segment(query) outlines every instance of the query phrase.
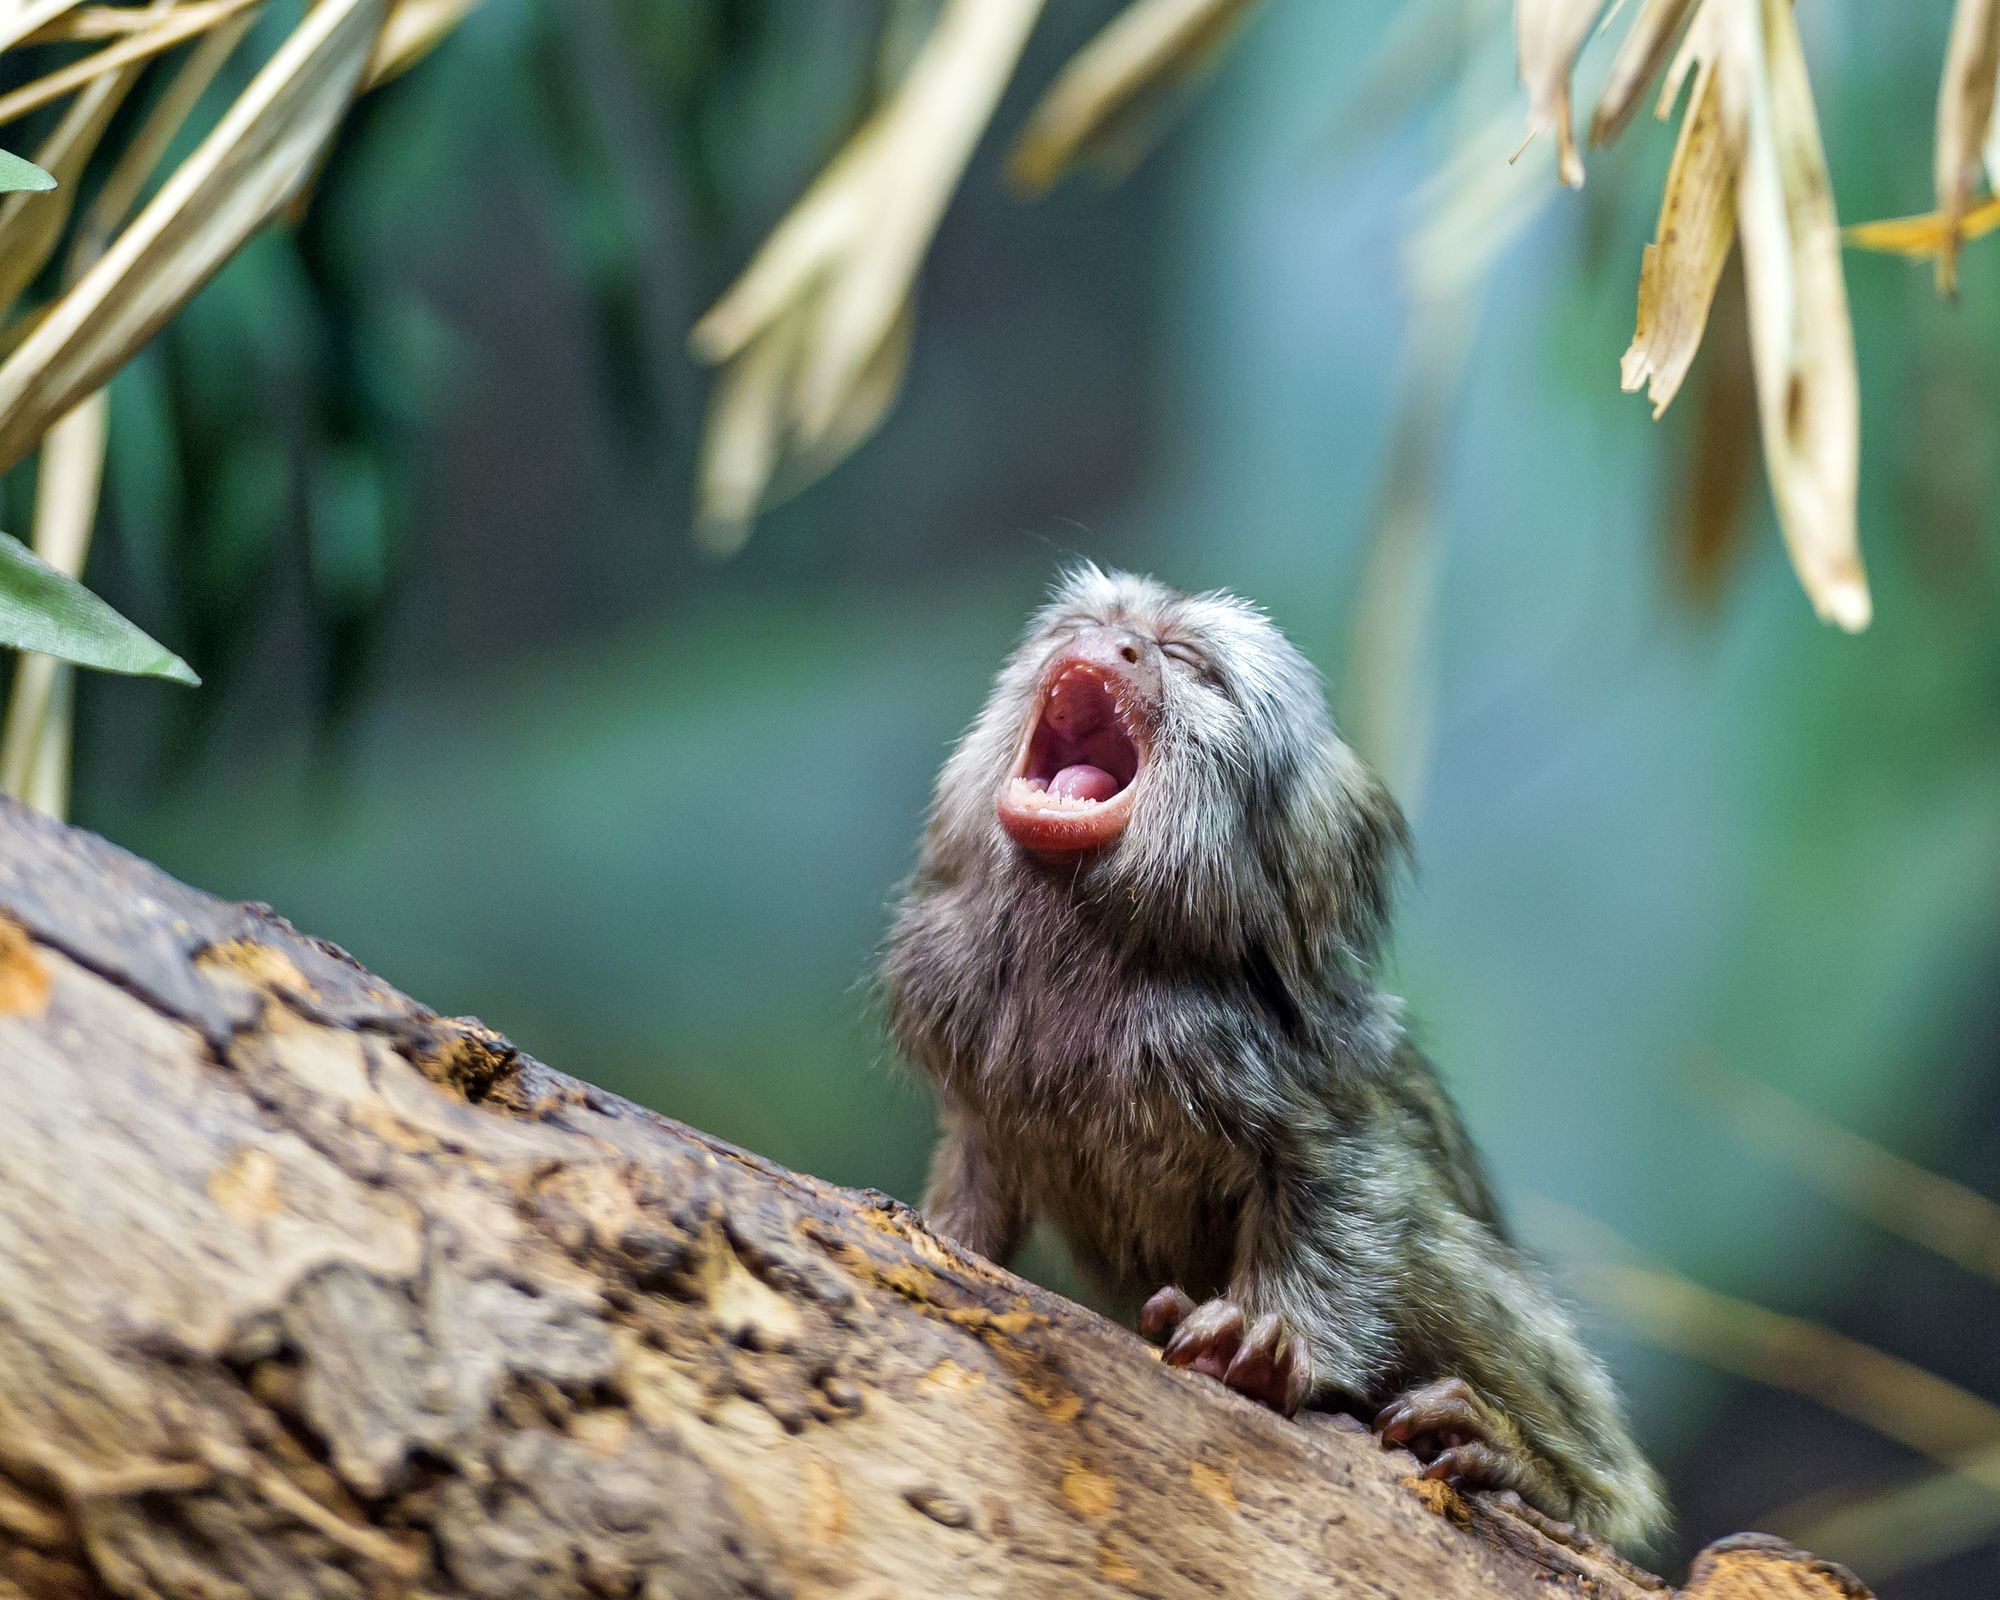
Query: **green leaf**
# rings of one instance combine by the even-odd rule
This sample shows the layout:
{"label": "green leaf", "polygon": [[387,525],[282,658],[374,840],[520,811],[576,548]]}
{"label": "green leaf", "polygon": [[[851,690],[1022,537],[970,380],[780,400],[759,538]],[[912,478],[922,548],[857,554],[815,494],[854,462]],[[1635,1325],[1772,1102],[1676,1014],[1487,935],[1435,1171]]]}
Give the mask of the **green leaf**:
{"label": "green leaf", "polygon": [[57,187],[57,179],[34,163],[4,150],[0,150],[0,193],[15,191],[48,191]]}
{"label": "green leaf", "polygon": [[0,646],[39,652],[82,666],[124,674],[158,676],[193,685],[200,680],[185,663],[72,578],[45,563],[17,539],[0,532]]}

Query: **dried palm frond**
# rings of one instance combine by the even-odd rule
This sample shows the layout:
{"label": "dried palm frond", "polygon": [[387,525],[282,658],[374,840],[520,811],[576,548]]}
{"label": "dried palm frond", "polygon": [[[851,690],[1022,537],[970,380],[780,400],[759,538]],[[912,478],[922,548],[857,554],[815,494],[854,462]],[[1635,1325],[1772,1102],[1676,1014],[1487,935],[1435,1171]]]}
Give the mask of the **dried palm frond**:
{"label": "dried palm frond", "polygon": [[949,0],[891,97],[871,116],[768,238],[744,272],[694,327],[690,343],[698,358],[726,367],[711,405],[700,487],[701,527],[710,546],[727,552],[741,542],[755,513],[771,503],[777,483],[828,467],[874,426],[900,386],[904,347],[894,336],[905,316],[922,258],[1039,14],[1043,0]]}
{"label": "dried palm frond", "polygon": [[[1790,0],[1700,0],[1696,5],[1646,4],[1635,18],[1592,123],[1599,137],[1614,135],[1681,26],[1686,30],[1659,109],[1668,116],[1691,72],[1694,80],[1664,192],[1656,239],[1642,258],[1635,336],[1621,368],[1626,389],[1647,388],[1657,417],[1672,402],[1700,344],[1712,299],[1733,241],[1742,246],[1764,457],[1781,529],[1795,572],[1820,617],[1852,632],[1866,627],[1873,610],[1859,552],[1857,513],[1860,443],[1859,394],[1839,232],[1808,76]],[[1562,30],[1550,19],[1557,0],[1517,0],[1524,82],[1541,83],[1543,102],[1567,112],[1567,79],[1585,7],[1571,4]],[[1544,53],[1532,63],[1524,48],[1539,18]],[[1565,75],[1560,100],[1547,85],[1546,73],[1558,66]]]}
{"label": "dried palm frond", "polygon": [[1528,140],[1552,127],[1557,141],[1559,178],[1565,187],[1581,187],[1585,171],[1574,139],[1571,84],[1577,58],[1604,8],[1606,0],[1517,0],[1515,15],[1516,47],[1521,81],[1529,96]]}
{"label": "dried palm frond", "polygon": [[1646,88],[1672,53],[1677,35],[1694,8],[1697,0],[1644,0],[1618,49],[1591,120],[1591,143],[1604,144],[1617,137],[1641,101]]}
{"label": "dried palm frond", "polygon": [[1996,120],[1996,80],[2000,80],[2000,0],[1959,0],[1954,14],[1939,91],[1934,165],[1938,208],[1930,213],[1855,225],[1846,230],[1847,241],[1860,248],[1935,261],[1940,293],[1955,294],[1958,253],[1964,243],[2000,228],[2000,195],[1974,199],[1983,177],[1990,189],[2000,168],[2000,120]]}
{"label": "dried palm frond", "polygon": [[1009,171],[1016,184],[1028,193],[1042,193],[1074,166],[1093,161],[1118,176],[1131,167],[1144,146],[1132,133],[1153,107],[1213,65],[1237,25],[1257,0],[1135,0],[1066,65],[1031,115],[1010,157]]}
{"label": "dried palm frond", "polygon": [[[68,101],[35,150],[59,185],[50,195],[15,195],[0,203],[0,315],[14,309],[67,242],[66,264],[54,297],[17,313],[0,338],[0,471],[42,446],[34,532],[35,552],[60,574],[79,575],[87,553],[106,447],[105,382],[307,182],[360,89],[411,64],[470,10],[477,0],[316,0],[188,156],[162,173],[173,140],[264,11],[264,0],[147,0],[143,3],[81,5],[75,0],[41,0],[0,23],[0,48],[79,46],[82,51],[0,98],[0,123]],[[0,749],[0,785],[48,809],[60,810],[68,783],[68,667],[32,654],[17,669]],[[115,113],[149,72],[161,77],[160,90],[111,150],[103,145]],[[104,169],[90,203],[79,218],[72,204],[93,166]]]}
{"label": "dried palm frond", "polygon": [[[1634,338],[1621,367],[1625,388],[1645,388],[1658,416],[1681,388],[1708,327],[1709,309],[1731,251],[1741,244],[1762,453],[1786,549],[1818,616],[1852,632],[1868,626],[1873,606],[1859,550],[1860,396],[1838,223],[1792,0],[1637,0],[1590,118],[1594,143],[1615,138],[1670,59],[1661,117],[1686,100],[1654,241],[1642,258]],[[757,511],[863,438],[893,401],[904,357],[890,330],[907,316],[916,273],[943,208],[1020,55],[1041,0],[950,0],[897,92],[839,154],[692,335],[697,356],[734,367],[717,382],[699,481],[703,531],[713,547],[734,549]],[[1015,181],[1036,192],[1085,159],[1115,165],[1143,112],[1213,62],[1252,0],[1134,0],[1066,66],[1033,115],[1011,161]],[[1939,112],[1939,216],[1864,229],[1854,242],[1939,256],[1945,282],[1958,244],[2000,225],[2000,202],[1974,198],[1979,168],[2000,166],[1993,107],[2000,66],[2000,0],[1960,0]],[[1574,73],[1587,41],[1625,8],[1608,0],[1513,0],[1516,68],[1527,93],[1529,134],[1553,130],[1560,181],[1574,187],[1584,178],[1574,127]]]}
{"label": "dried palm frond", "polygon": [[1985,147],[1994,124],[1996,73],[2000,73],[2000,0],[1959,0],[1953,19],[1938,101],[1935,158],[1935,179],[1939,212],[1944,224],[1944,239],[1937,257],[1939,291],[1948,294],[1955,291],[1957,256],[1963,236],[1963,221],[1982,176]]}
{"label": "dried palm frond", "polygon": [[[1724,134],[1713,61],[1700,61],[1666,179],[1654,240],[1642,253],[1634,338],[1621,363],[1621,382],[1628,393],[1645,387],[1656,418],[1662,416],[1678,392],[1701,344],[1718,283],[1735,241],[1735,154]],[[1661,101],[1661,117],[1669,115],[1695,58],[1684,52],[1670,77]]]}

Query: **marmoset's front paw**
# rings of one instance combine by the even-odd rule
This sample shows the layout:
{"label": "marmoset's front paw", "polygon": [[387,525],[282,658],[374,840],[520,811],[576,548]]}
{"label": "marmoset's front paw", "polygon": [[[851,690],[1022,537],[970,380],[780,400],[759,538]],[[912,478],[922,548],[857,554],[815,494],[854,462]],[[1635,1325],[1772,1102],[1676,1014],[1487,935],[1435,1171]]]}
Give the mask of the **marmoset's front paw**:
{"label": "marmoset's front paw", "polygon": [[1310,1368],[1305,1347],[1277,1313],[1268,1313],[1250,1324],[1238,1304],[1218,1297],[1199,1306],[1181,1290],[1168,1286],[1151,1297],[1140,1314],[1140,1330],[1148,1338],[1167,1336],[1163,1357],[1168,1364],[1201,1372],[1287,1416],[1299,1409],[1310,1389]]}

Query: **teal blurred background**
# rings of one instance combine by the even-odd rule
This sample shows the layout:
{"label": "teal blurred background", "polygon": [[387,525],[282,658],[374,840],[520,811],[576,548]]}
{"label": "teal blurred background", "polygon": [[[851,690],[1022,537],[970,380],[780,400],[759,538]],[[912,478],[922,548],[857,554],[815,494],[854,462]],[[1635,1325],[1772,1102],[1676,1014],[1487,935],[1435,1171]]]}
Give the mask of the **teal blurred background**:
{"label": "teal blurred background", "polygon": [[[357,112],[303,229],[260,239],[113,386],[111,507],[91,581],[207,677],[198,693],[93,677],[80,686],[77,818],[214,892],[268,901],[442,1011],[476,1013],[552,1063],[812,1173],[916,1197],[931,1130],[929,1107],[888,1060],[867,980],[935,769],[1059,562],[1078,554],[1260,599],[1345,694],[1413,317],[1402,254],[1451,146],[1431,95],[1359,101],[1389,8],[1272,0],[1169,140],[1120,187],[1073,183],[1033,205],[1005,191],[1000,149],[1039,89],[1113,7],[1053,6],[927,263],[911,381],[881,435],[718,564],[695,551],[689,507],[706,378],[684,355],[685,333],[852,124],[881,7],[869,3],[489,0],[433,58]],[[1676,540],[1704,471],[1698,396],[1714,347],[1664,424],[1615,386],[1671,133],[1642,123],[1500,256],[1432,464],[1435,573],[1397,749],[1368,751],[1407,777],[1421,869],[1404,897],[1394,974],[1531,1237],[1562,1264],[1628,1246],[1715,1289],[1833,1326],[2000,1402],[2000,1291],[1830,1207],[1720,1113],[1695,1069],[1723,1062],[1915,1160],[2000,1196],[2000,534],[2000,247],[1972,247],[1958,304],[1937,301],[1925,267],[1849,253],[1864,398],[1863,526],[1878,621],[1859,639],[1818,626],[1786,566],[1751,449],[1742,543],[1708,603],[1688,599]],[[1666,1568],[1703,1540],[1917,1475],[1923,1459],[1810,1401],[1662,1350],[1595,1316],[1681,1512]],[[1914,212],[1929,204],[1930,123],[1949,7],[1802,7],[1842,217]],[[1905,1596],[1989,1595],[2000,1582],[2000,1495],[1948,1536],[1824,1549]],[[1046,1244],[1028,1270],[1074,1287]]]}

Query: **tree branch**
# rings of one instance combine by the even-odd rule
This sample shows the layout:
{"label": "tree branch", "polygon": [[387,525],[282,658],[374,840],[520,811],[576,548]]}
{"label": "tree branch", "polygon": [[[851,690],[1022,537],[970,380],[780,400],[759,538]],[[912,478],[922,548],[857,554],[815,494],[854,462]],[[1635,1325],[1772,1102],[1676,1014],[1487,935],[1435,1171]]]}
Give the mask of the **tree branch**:
{"label": "tree branch", "polygon": [[[1664,1583],[1522,1511],[1410,1479],[1413,1463],[1328,1418],[1290,1424],[1195,1376],[1164,1369],[1135,1335],[936,1239],[899,1203],[791,1173],[543,1067],[476,1022],[440,1018],[264,909],[217,903],[93,837],[0,805],[0,1597],[525,1597],[1368,1594],[1426,1600],[1542,1596],[1551,1579],[1607,1600],[1669,1594]],[[1705,1551],[1686,1593],[1705,1599],[1862,1595],[1842,1571],[1754,1537]]]}

